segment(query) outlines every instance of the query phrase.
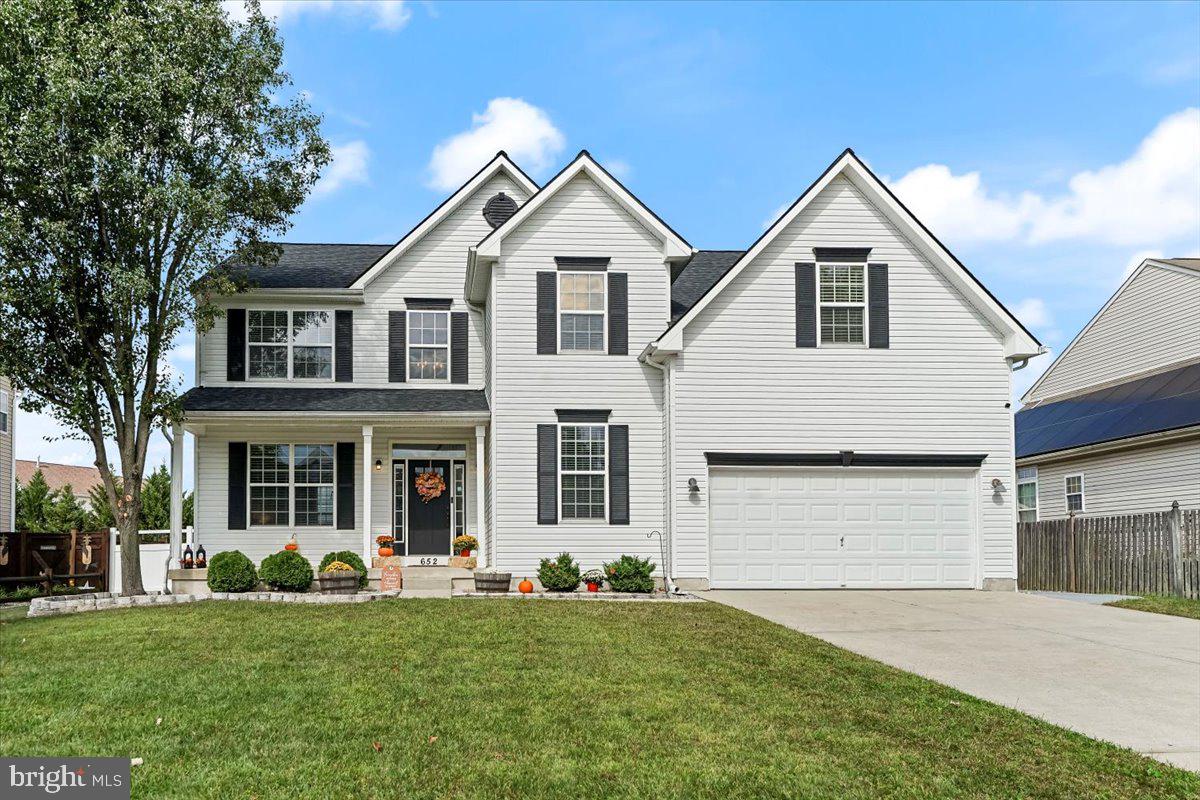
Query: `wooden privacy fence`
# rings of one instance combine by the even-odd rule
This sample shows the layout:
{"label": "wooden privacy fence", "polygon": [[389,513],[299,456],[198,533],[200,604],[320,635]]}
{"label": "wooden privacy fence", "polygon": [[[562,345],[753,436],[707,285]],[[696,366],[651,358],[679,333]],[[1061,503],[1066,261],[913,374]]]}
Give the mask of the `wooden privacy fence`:
{"label": "wooden privacy fence", "polygon": [[1200,510],[1181,510],[1176,501],[1170,511],[1128,515],[1096,517],[1076,517],[1017,524],[1018,585],[1021,589],[1091,593],[1176,595],[1200,599]]}
{"label": "wooden privacy fence", "polygon": [[40,585],[46,594],[50,595],[53,585],[73,581],[77,587],[88,586],[99,591],[108,589],[109,550],[109,531],[78,532],[0,532],[0,587],[10,589],[26,585]]}

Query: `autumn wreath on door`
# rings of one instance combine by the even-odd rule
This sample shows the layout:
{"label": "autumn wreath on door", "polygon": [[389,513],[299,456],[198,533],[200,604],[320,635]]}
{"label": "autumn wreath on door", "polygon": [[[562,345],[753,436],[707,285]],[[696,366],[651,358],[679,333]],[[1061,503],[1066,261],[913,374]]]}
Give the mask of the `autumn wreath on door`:
{"label": "autumn wreath on door", "polygon": [[443,494],[446,489],[446,485],[442,476],[431,469],[427,470],[418,474],[415,479],[415,487],[418,494],[424,503],[430,502]]}

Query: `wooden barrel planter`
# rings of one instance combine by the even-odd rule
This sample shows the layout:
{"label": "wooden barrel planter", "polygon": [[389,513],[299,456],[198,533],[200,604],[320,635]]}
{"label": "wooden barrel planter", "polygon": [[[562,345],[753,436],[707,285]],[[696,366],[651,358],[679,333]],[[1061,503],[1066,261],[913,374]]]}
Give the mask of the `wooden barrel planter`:
{"label": "wooden barrel planter", "polygon": [[358,590],[358,586],[360,575],[357,571],[334,571],[319,573],[318,577],[320,585],[320,589],[323,594],[355,594]]}
{"label": "wooden barrel planter", "polygon": [[511,582],[511,573],[493,572],[475,572],[473,575],[475,588],[478,592],[501,593],[508,593]]}

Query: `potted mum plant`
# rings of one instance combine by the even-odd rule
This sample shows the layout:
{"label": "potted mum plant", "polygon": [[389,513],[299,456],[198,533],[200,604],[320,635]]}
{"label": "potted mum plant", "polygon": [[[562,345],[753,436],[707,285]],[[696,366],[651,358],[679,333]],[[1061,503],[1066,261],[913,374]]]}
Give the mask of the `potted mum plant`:
{"label": "potted mum plant", "polygon": [[453,540],[452,550],[458,553],[461,557],[466,558],[470,556],[471,551],[478,549],[478,542],[477,538],[471,535],[460,535]]}
{"label": "potted mum plant", "polygon": [[381,535],[375,538],[378,548],[378,555],[381,557],[388,557],[393,556],[394,552],[392,545],[395,541],[394,537],[386,535]]}
{"label": "potted mum plant", "polygon": [[360,574],[353,566],[341,561],[334,561],[325,566],[324,570],[318,574],[321,592],[325,594],[353,594],[357,592]]}
{"label": "potted mum plant", "polygon": [[599,591],[604,582],[605,578],[604,572],[599,569],[591,569],[584,573],[581,577],[586,586],[588,592],[595,593]]}

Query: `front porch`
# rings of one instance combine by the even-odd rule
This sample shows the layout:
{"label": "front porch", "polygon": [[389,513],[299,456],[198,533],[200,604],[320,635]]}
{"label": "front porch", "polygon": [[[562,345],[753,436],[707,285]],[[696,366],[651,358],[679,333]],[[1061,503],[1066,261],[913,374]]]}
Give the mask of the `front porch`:
{"label": "front porch", "polygon": [[488,418],[486,413],[398,417],[394,414],[300,415],[244,414],[233,417],[191,413],[172,438],[171,559],[179,559],[182,537],[182,477],[184,432],[194,435],[195,541],[212,554],[238,549],[256,563],[285,546],[294,535],[300,552],[316,566],[326,553],[351,550],[371,568],[378,552],[377,537],[393,537],[391,565],[409,568],[449,568],[452,540],[466,533],[477,537],[476,564],[486,566],[490,545],[486,528],[484,472]]}

